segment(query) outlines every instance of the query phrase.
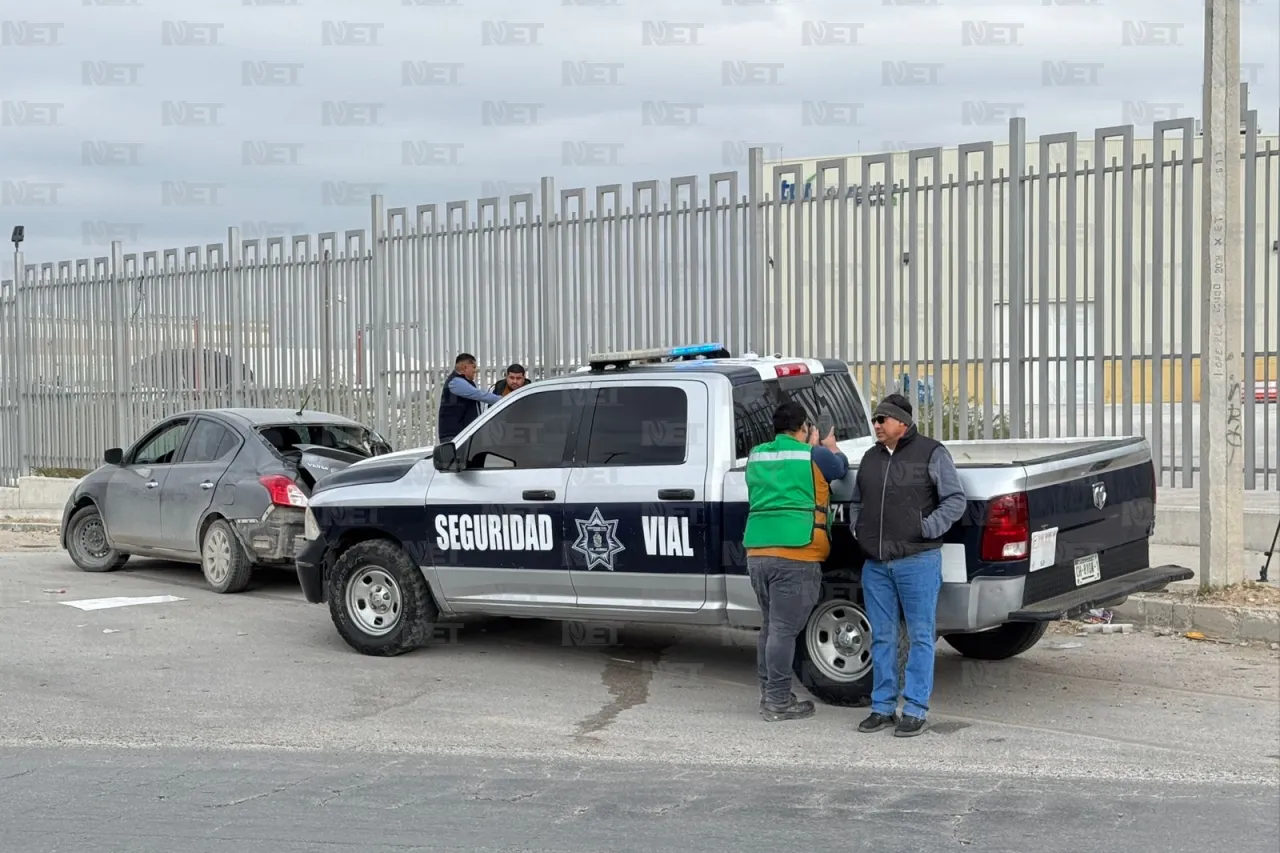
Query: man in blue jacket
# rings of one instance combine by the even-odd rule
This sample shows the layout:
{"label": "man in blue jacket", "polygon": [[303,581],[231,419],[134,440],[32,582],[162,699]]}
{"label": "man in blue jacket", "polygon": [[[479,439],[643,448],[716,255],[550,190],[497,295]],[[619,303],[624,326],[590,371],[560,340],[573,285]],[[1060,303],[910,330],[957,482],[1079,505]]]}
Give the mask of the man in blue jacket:
{"label": "man in blue jacket", "polygon": [[478,365],[475,357],[468,353],[461,353],[456,357],[454,370],[447,378],[440,402],[438,416],[438,443],[450,442],[480,415],[480,405],[500,402],[502,398],[497,394],[478,388],[475,381]]}
{"label": "man in blue jacket", "polygon": [[[863,596],[872,630],[873,685],[871,714],[858,726],[860,732],[874,732],[894,725],[897,737],[915,736],[925,730],[935,664],[936,614],[941,584],[941,551],[943,535],[965,514],[967,501],[950,452],[939,442],[917,432],[910,403],[902,394],[890,394],[874,409],[873,420],[877,443],[866,452],[860,464],[850,505],[850,526],[866,559],[862,571]],[[903,686],[898,679],[899,611],[905,621],[910,645]],[[897,713],[900,688],[904,705],[901,720]]]}

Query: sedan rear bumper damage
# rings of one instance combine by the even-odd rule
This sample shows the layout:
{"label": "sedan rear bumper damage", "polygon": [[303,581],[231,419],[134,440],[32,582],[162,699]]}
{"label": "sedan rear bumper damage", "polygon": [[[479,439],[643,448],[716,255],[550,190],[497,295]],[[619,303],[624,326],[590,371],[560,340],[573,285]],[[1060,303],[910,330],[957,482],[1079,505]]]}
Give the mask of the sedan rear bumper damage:
{"label": "sedan rear bumper damage", "polygon": [[272,506],[261,518],[235,520],[233,527],[246,553],[255,563],[270,564],[291,564],[295,555],[295,540],[302,535],[304,527],[304,509],[293,507]]}

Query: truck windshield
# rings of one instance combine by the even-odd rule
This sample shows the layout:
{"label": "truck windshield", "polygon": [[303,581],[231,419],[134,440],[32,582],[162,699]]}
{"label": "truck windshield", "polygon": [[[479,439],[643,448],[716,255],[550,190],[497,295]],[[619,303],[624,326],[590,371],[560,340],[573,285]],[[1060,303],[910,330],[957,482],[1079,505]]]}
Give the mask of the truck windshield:
{"label": "truck windshield", "polygon": [[848,373],[834,372],[766,380],[736,387],[734,391],[736,452],[739,459],[749,455],[751,448],[774,439],[772,419],[774,410],[782,403],[791,400],[801,403],[815,423],[824,407],[834,422],[836,439],[840,441],[867,437],[872,434],[865,407]]}

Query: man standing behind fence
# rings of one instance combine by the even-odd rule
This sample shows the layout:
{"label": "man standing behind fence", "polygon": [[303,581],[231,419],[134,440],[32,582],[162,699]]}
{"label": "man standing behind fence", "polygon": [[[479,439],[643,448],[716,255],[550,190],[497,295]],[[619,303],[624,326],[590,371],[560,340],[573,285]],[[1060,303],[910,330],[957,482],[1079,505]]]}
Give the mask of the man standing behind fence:
{"label": "man standing behind fence", "polygon": [[475,357],[467,352],[457,355],[453,372],[446,378],[445,387],[442,392],[438,415],[437,443],[451,441],[479,416],[481,403],[490,404],[500,402],[502,398],[496,394],[478,388],[475,381],[478,364]]}
{"label": "man standing behind fence", "polygon": [[821,564],[829,556],[831,523],[828,484],[847,475],[849,462],[836,444],[833,428],[819,445],[817,432],[802,405],[794,401],[781,404],[772,416],[776,439],[753,448],[749,455],[745,476],[748,489],[749,511],[744,537],[749,576],[762,612],[762,625],[758,641],[758,676],[762,692],[760,711],[766,721],[795,720],[814,715],[814,702],[799,700],[791,690],[796,638],[807,622],[820,596],[822,580]]}
{"label": "man standing behind fence", "polygon": [[[859,724],[859,732],[874,732],[896,724],[894,736],[912,736],[923,733],[934,681],[936,609],[941,585],[941,538],[965,513],[966,499],[949,451],[939,442],[917,433],[910,403],[902,394],[890,394],[876,407],[873,418],[877,443],[867,450],[860,464],[850,507],[850,526],[866,558],[861,574],[864,598],[872,632],[873,685],[871,714]],[[903,714],[899,721],[898,638],[900,609],[905,620],[910,646],[902,692]]]}

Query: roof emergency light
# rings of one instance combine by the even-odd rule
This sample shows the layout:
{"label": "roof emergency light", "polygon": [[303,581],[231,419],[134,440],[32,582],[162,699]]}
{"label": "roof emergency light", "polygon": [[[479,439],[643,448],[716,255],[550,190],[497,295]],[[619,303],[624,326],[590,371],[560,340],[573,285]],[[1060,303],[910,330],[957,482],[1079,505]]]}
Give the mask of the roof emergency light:
{"label": "roof emergency light", "polygon": [[642,349],[609,353],[593,354],[588,357],[588,363],[591,369],[601,369],[610,365],[620,368],[636,362],[658,362],[668,360],[679,360],[700,357],[729,357],[728,351],[718,342],[683,346]]}

